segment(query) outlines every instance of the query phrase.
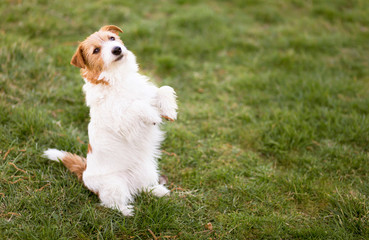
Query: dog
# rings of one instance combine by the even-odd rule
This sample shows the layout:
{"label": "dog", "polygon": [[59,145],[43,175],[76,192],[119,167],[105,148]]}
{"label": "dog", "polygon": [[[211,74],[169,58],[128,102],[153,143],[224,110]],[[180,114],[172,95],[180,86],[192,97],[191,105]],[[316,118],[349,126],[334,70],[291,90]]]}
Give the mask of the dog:
{"label": "dog", "polygon": [[126,48],[118,34],[123,32],[119,27],[107,24],[81,42],[71,60],[71,64],[81,69],[81,75],[85,82],[83,88],[86,98],[86,104],[90,109],[90,121],[88,125],[88,135],[89,139],[87,159],[71,153],[54,149],[49,149],[45,151],[43,156],[51,160],[60,161],[81,180],[88,189],[99,196],[102,205],[106,207],[120,210],[124,216],[130,216],[134,214],[132,203],[136,194],[146,190],[159,198],[171,193],[163,184],[159,183],[158,160],[161,154],[160,145],[164,138],[164,132],[159,128],[164,119],[174,121],[177,117],[176,92],[169,86],[156,87],[147,77],[138,73],[139,68],[134,54]]}

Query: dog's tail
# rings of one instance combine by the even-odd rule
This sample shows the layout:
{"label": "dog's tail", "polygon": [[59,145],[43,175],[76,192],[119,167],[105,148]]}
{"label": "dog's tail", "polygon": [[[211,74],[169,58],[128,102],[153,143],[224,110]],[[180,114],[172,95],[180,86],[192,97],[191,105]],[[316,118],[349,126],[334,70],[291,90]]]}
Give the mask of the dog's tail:
{"label": "dog's tail", "polygon": [[87,164],[86,163],[86,159],[75,154],[70,153],[68,152],[62,151],[55,149],[49,149],[45,151],[44,152],[43,157],[47,158],[54,161],[61,161],[72,173],[76,174],[79,180],[82,180],[82,177],[83,173],[86,169]]}

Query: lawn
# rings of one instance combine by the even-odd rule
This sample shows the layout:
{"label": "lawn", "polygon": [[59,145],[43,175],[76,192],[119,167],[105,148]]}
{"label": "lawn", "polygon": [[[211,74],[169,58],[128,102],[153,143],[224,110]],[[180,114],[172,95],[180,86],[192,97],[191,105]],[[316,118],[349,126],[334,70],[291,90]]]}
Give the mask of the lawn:
{"label": "lawn", "polygon": [[[172,0],[116,0],[88,1],[4,0],[0,5],[0,239],[369,239],[369,0],[308,1],[298,0],[275,1],[240,0],[228,1]],[[136,54],[142,73],[149,76],[157,85],[171,85],[178,93],[179,119],[163,126],[167,133],[160,165],[161,173],[168,176],[171,197],[159,199],[147,194],[137,196],[135,203],[135,216],[127,218],[117,211],[101,207],[97,196],[91,193],[61,165],[41,158],[43,150],[52,147],[83,155],[87,152],[89,115],[81,88],[83,84],[78,69],[68,64],[79,42],[105,24],[114,24],[125,30],[121,36],[127,47]]]}

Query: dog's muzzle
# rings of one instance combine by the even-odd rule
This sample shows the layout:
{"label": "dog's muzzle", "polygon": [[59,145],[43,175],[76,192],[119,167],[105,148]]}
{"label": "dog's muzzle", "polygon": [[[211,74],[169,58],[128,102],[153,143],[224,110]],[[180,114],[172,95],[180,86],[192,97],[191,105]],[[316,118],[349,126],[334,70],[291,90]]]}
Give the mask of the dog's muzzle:
{"label": "dog's muzzle", "polygon": [[117,46],[113,48],[111,52],[113,53],[111,54],[118,56],[114,61],[118,61],[122,59],[124,55],[123,56],[121,47]]}
{"label": "dog's muzzle", "polygon": [[120,55],[122,53],[122,49],[118,46],[114,47],[112,50],[112,54],[115,55]]}

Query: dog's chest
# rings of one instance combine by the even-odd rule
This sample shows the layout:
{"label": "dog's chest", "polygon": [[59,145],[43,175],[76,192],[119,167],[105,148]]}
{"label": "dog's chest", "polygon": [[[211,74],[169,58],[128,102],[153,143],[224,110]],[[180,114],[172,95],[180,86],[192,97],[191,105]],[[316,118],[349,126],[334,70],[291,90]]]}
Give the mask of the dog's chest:
{"label": "dog's chest", "polygon": [[[114,124],[115,121],[120,121],[126,117],[128,110],[134,106],[136,101],[145,102],[146,106],[151,106],[156,97],[155,87],[151,85],[147,84],[143,84],[139,85],[138,83],[126,86],[114,88],[110,86],[83,86],[86,94],[86,103],[90,108],[90,116],[92,121],[98,121],[102,123]],[[135,109],[138,111],[141,109]]]}

